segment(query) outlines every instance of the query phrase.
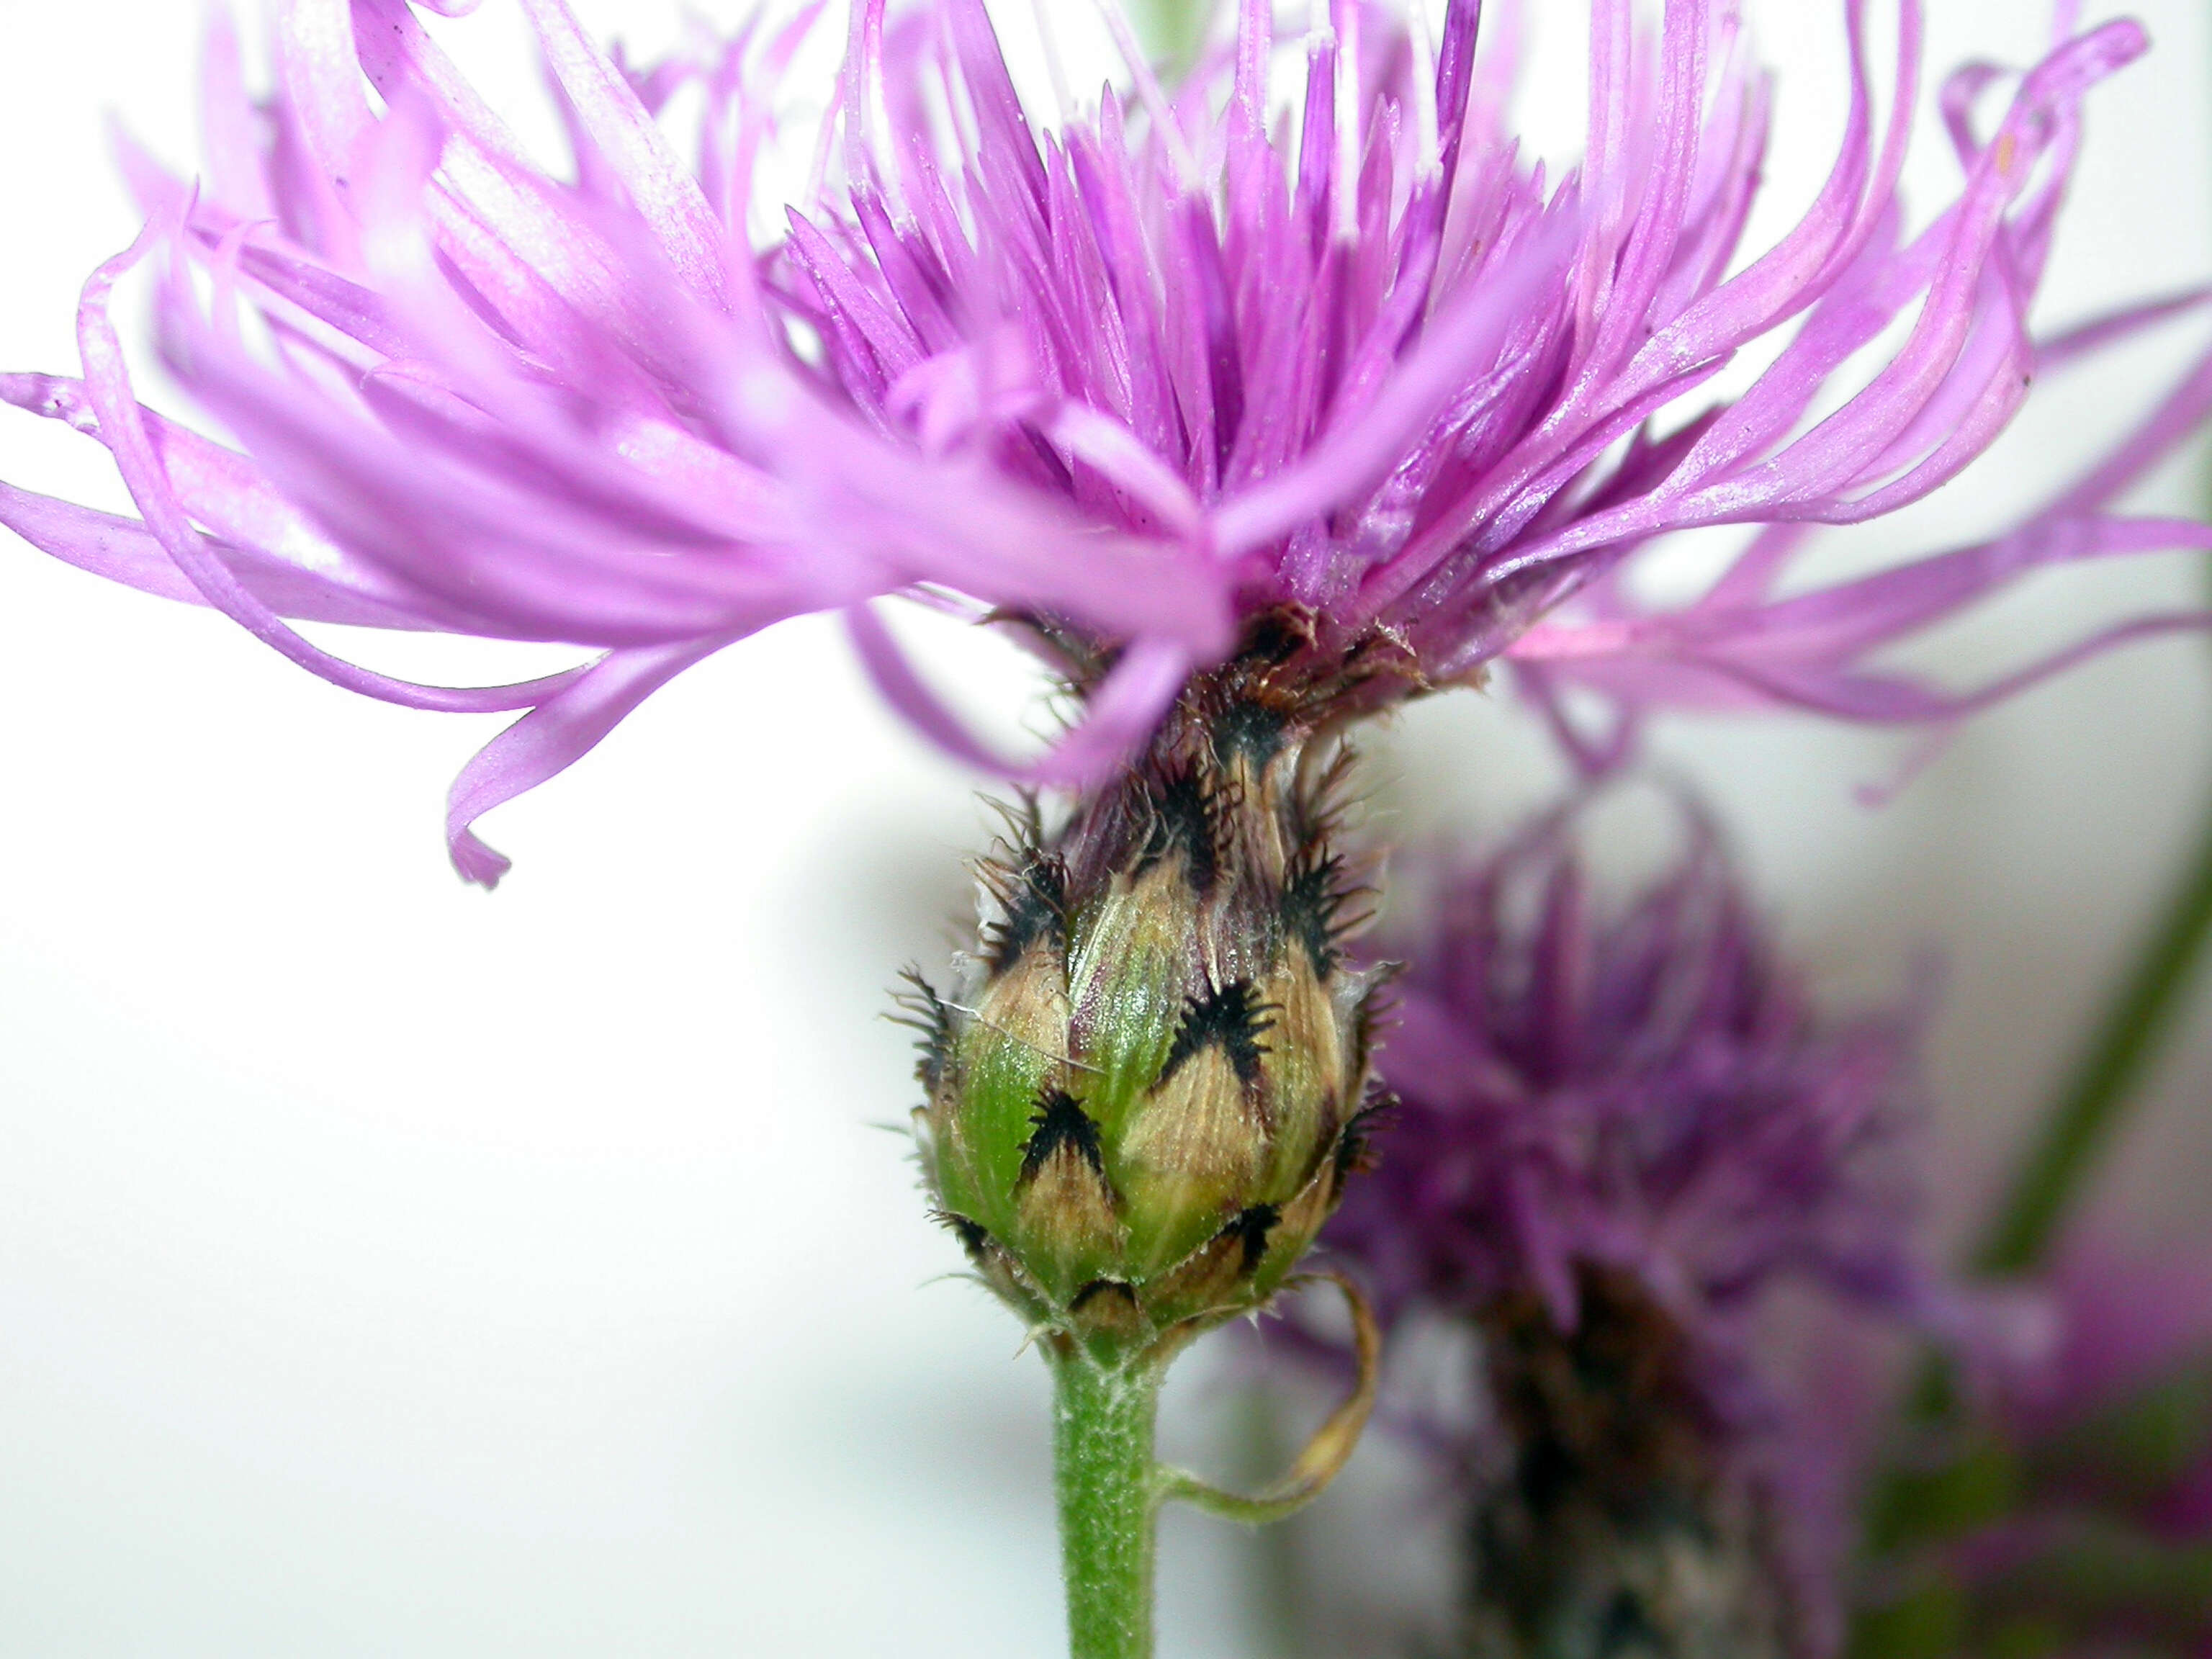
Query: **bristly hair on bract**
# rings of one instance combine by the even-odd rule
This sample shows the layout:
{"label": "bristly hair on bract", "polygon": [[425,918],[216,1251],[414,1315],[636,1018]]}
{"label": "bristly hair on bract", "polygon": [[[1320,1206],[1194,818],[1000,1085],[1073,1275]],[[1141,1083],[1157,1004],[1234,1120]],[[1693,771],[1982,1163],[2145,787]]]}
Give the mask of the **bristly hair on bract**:
{"label": "bristly hair on bract", "polygon": [[[1348,714],[1474,678],[1502,659],[1586,764],[1619,760],[1648,707],[1781,703],[1868,720],[1946,720],[2091,650],[2202,617],[2142,615],[1979,690],[1946,689],[1869,664],[1873,653],[2039,566],[2212,543],[2203,524],[2116,514],[2115,498],[2197,426],[2212,397],[2211,357],[2105,462],[1997,537],[1808,592],[1778,586],[1814,527],[1875,518],[1944,485],[1993,440],[2039,373],[2200,304],[2202,292],[2138,305],[2041,343],[2027,331],[2093,86],[2145,49],[2131,21],[2075,31],[2064,3],[2049,54],[2015,77],[1971,64],[1945,83],[1942,106],[1964,179],[1925,225],[1909,230],[1895,189],[1921,88],[1919,0],[1895,0],[1893,69],[1875,69],[1875,0],[1831,0],[1849,106],[1828,177],[1779,240],[1747,250],[1774,94],[1731,0],[1668,0],[1644,28],[1627,0],[1589,0],[1589,128],[1580,165],[1553,179],[1507,127],[1515,30],[1474,0],[1423,5],[1321,0],[1296,52],[1268,0],[1246,0],[1186,76],[1163,83],[1127,33],[1120,76],[1091,98],[1024,103],[982,0],[857,0],[811,185],[782,204],[761,184],[817,4],[638,68],[590,41],[564,0],[515,0],[536,33],[573,155],[549,171],[463,77],[407,0],[278,0],[271,93],[252,95],[219,13],[204,70],[204,167],[194,180],[125,145],[146,230],[87,282],[79,311],[80,375],[0,374],[0,397],[106,445],[141,515],[125,519],[0,485],[0,521],[58,557],[145,591],[222,611],[304,668],[374,698],[447,711],[528,710],[455,781],[447,825],[457,866],[487,884],[506,866],[470,828],[479,816],[571,764],[672,676],[781,618],[840,612],[875,681],[931,737],[1018,781],[1089,787],[1113,775],[1192,684],[1232,658],[1266,659],[1310,702]],[[1078,699],[1068,730],[1033,759],[995,757],[927,689],[873,606],[890,596],[1019,624]],[[523,684],[453,689],[400,680],[331,654],[294,621],[568,643],[594,654]],[[110,307],[117,282],[151,264],[161,360],[225,441],[143,407]],[[1674,532],[1756,526],[1741,555],[1698,598],[1653,610],[1629,580],[1642,552]],[[1611,701],[1620,720],[1595,735],[1559,713],[1572,686]],[[1733,397],[1715,377],[1765,346],[1772,360]]]}
{"label": "bristly hair on bract", "polygon": [[1051,1358],[1114,1367],[1163,1362],[1209,1328],[1266,1306],[1291,1273],[1358,1167],[1370,1100],[1375,1012],[1388,972],[1350,959],[1346,943],[1364,919],[1368,891],[1341,840],[1352,757],[1264,667],[1181,699],[1151,744],[1109,786],[1048,815],[1033,798],[1005,811],[1007,832],[979,864],[980,926],[943,994],[915,975],[902,1016],[921,1035],[916,1142],[935,1210],[958,1237],[981,1280],[1014,1308]]}

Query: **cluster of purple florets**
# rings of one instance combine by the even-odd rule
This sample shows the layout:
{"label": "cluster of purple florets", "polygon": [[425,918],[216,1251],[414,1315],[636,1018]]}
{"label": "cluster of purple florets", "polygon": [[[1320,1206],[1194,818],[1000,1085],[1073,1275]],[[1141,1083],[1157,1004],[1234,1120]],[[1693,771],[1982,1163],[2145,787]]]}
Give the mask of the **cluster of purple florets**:
{"label": "cluster of purple florets", "polygon": [[1659,1305],[1698,1330],[1734,1326],[1778,1278],[1815,1279],[1851,1297],[1899,1297],[1916,1285],[1898,1154],[1911,1112],[1911,1022],[1893,1014],[1832,1024],[1817,1018],[1801,976],[1783,963],[1709,829],[1698,823],[1675,866],[1626,905],[1609,902],[1595,884],[1571,819],[1554,817],[1479,862],[1437,872],[1418,927],[1387,935],[1374,948],[1406,963],[1381,1071],[1398,1098],[1382,1165],[1350,1201],[1330,1237],[1364,1261],[1382,1304],[1475,1308],[1515,1291],[1534,1291],[1561,1325],[1576,1320],[1576,1269],[1592,1266],[1632,1275]]}
{"label": "cluster of purple florets", "polygon": [[[325,0],[279,9],[272,93],[249,96],[233,40],[217,30],[204,88],[210,167],[195,180],[125,145],[147,230],[88,280],[80,309],[81,374],[0,374],[0,399],[72,425],[109,449],[140,516],[123,519],[0,483],[0,521],[51,553],[129,586],[223,611],[304,668],[365,695],[428,709],[526,712],[456,781],[447,826],[457,866],[487,884],[506,867],[471,828],[479,816],[572,764],[672,676],[783,618],[836,611],[884,695],[947,747],[1028,781],[1095,785],[1129,758],[1191,683],[1245,647],[1265,619],[1295,617],[1316,685],[1356,680],[1364,708],[1476,678],[1499,659],[1587,763],[1619,759],[1650,708],[1788,705],[1865,720],[1944,720],[2092,650],[2197,619],[2142,614],[1978,691],[1943,686],[1875,661],[1878,650],[2052,562],[2212,544],[2202,524],[2116,514],[2114,498],[2193,429],[2212,395],[2203,368],[2103,465],[1996,537],[1829,586],[1784,583],[1816,527],[1874,519],[1937,489],[1995,440],[2038,372],[2197,304],[2169,295],[2047,342],[2027,332],[2091,88],[2145,48],[2127,21],[2066,34],[1998,100],[1992,73],[1963,70],[1946,103],[1962,181],[1924,228],[1909,231],[1897,190],[1921,71],[1918,0],[1898,0],[1893,67],[1877,73],[1868,0],[1838,6],[1848,111],[1829,177],[1776,242],[1747,246],[1774,104],[1732,5],[1676,0],[1644,32],[1626,0],[1590,5],[1590,130],[1578,165],[1552,173],[1523,151],[1507,117],[1517,46],[1474,0],[1448,0],[1432,37],[1413,8],[1331,0],[1299,42],[1279,30],[1273,0],[1238,0],[1233,36],[1168,85],[1125,39],[1125,84],[1049,111],[1024,100],[982,0],[858,0],[811,185],[793,202],[765,200],[760,179],[816,10],[634,70],[593,44],[562,0],[526,0],[574,157],[549,170],[472,89],[405,0]],[[890,597],[1026,623],[1081,704],[1072,730],[1031,760],[994,757],[921,681],[874,609]],[[346,660],[293,625],[299,620],[566,643],[599,654],[514,686],[426,686]],[[109,299],[138,265],[152,266],[165,365],[227,441],[141,405]],[[1633,570],[1668,535],[1721,526],[1755,530],[1727,573],[1687,603],[1652,607]],[[1747,390],[1716,398],[1716,376],[1771,349]],[[1609,724],[1568,720],[1570,690],[1613,712]]]}
{"label": "cluster of purple florets", "polygon": [[[1791,1577],[1798,1653],[1831,1651],[1855,1614],[1936,1597],[1977,1642],[2059,1632],[2086,1645],[2124,1639],[2190,1654],[2212,1633],[2204,1611],[2212,1547],[2212,1270],[2201,1260],[2146,1264],[2080,1253],[2044,1281],[1990,1291],[1938,1267],[1911,1173],[1923,1157],[1913,1015],[1893,1010],[1840,1019],[1820,1010],[1747,896],[1710,825],[1692,813],[1679,855],[1626,898],[1595,876],[1581,800],[1481,854],[1409,873],[1414,921],[1368,946],[1401,962],[1395,1026],[1378,1064],[1395,1097],[1374,1172],[1355,1186],[1322,1240],[1369,1286],[1394,1337],[1443,1321],[1475,1337],[1476,1403],[1400,1419],[1462,1471],[1476,1512],[1513,1478],[1517,1425],[1495,1394],[1533,1326],[1548,1326],[1561,1352],[1595,1352],[1614,1387],[1650,1388],[1613,1369],[1627,1343],[1673,1379],[1653,1397],[1746,1503],[1769,1517],[1770,1569]],[[1931,1340],[1968,1378],[1967,1396],[1906,1434],[1902,1358]],[[1881,1559],[1855,1562],[1856,1508],[1899,1479],[1908,1519]],[[1935,1493],[1948,1482],[1990,1482],[1998,1483],[1958,1516],[1942,1517]],[[1593,1318],[1617,1328],[1577,1347]],[[1808,1352],[1835,1362],[1815,1376]]]}

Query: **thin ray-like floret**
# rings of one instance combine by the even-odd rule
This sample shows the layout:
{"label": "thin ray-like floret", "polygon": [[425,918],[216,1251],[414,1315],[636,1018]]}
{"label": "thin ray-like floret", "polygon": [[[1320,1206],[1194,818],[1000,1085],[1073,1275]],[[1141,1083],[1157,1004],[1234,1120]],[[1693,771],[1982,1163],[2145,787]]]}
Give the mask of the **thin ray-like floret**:
{"label": "thin ray-like floret", "polygon": [[[0,374],[0,397],[106,444],[139,511],[134,521],[0,489],[0,520],[58,556],[137,587],[222,610],[304,667],[362,693],[420,708],[528,710],[456,782],[450,821],[456,861],[486,882],[505,866],[469,829],[477,816],[568,765],[673,674],[779,619],[836,611],[889,700],[957,752],[1036,782],[1094,785],[1142,744],[1193,681],[1266,641],[1279,690],[1346,714],[1475,678],[1503,659],[1547,708],[1572,684],[1620,708],[1610,743],[1562,733],[1602,762],[1652,706],[1784,702],[1863,720],[1947,720],[2090,650],[2201,617],[2139,617],[1981,690],[1942,690],[1867,665],[1878,650],[2052,562],[2212,544],[2203,526],[2117,514],[2117,495],[2204,416],[2205,370],[2084,483],[1990,542],[1778,599],[1808,529],[1887,514],[1944,484],[1995,438],[2040,366],[2185,308],[2150,307],[2039,350],[2027,325],[2071,170],[2084,94],[2145,47],[2132,22],[2066,33],[2023,75],[1963,70],[1942,95],[1963,183],[1923,227],[1910,230],[1896,188],[1920,81],[1919,4],[1838,0],[1849,108],[1827,180],[1772,246],[1747,247],[1773,93],[1723,0],[1668,0],[1645,28],[1626,0],[1590,0],[1590,122],[1581,165],[1555,181],[1522,154],[1503,118],[1513,30],[1486,28],[1479,0],[1447,0],[1433,37],[1398,5],[1328,0],[1298,42],[1255,0],[1182,81],[1164,86],[1135,53],[1090,104],[1064,64],[1051,120],[1024,105],[982,0],[855,0],[811,185],[788,203],[762,191],[806,41],[839,20],[822,3],[636,69],[591,42],[562,0],[518,0],[542,51],[572,163],[549,172],[469,85],[405,0],[283,0],[270,96],[250,97],[228,27],[213,30],[204,80],[205,167],[195,183],[125,146],[147,231],[84,289],[78,375]],[[1070,731],[1032,760],[993,755],[935,698],[870,607],[896,595],[1020,624],[1076,696]],[[374,673],[302,635],[293,623],[335,622],[570,644],[602,654],[521,686],[453,690]],[[1626,579],[1641,554],[1678,531],[1763,526],[1731,571],[1697,601],[1653,612]],[[163,361],[223,443],[145,410],[109,311],[115,283],[149,268]],[[1733,398],[1707,390],[1746,351],[1771,360]]]}

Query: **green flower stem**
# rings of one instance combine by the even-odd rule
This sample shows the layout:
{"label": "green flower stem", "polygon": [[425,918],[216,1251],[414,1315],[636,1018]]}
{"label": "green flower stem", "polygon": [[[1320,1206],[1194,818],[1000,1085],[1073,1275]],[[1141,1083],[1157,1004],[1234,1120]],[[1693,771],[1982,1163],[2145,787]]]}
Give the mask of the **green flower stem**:
{"label": "green flower stem", "polygon": [[1054,1451],[1072,1659],[1148,1659],[1152,1653],[1156,1518],[1163,1492],[1153,1455],[1154,1427],[1164,1364],[1140,1356],[1120,1366],[1103,1365],[1076,1348],[1051,1357],[1055,1388]]}
{"label": "green flower stem", "polygon": [[1054,1450],[1072,1659],[1151,1659],[1156,1522],[1161,1503],[1182,1500],[1221,1517],[1257,1526],[1285,1519],[1319,1497],[1347,1462],[1375,1403],[1382,1340],[1371,1310],[1356,1285],[1341,1274],[1327,1272],[1297,1282],[1333,1282],[1344,1294],[1352,1316],[1357,1373],[1352,1391],[1334,1409],[1281,1476],[1256,1495],[1224,1492],[1182,1470],[1162,1467],[1154,1459],[1154,1431],[1159,1390],[1168,1365],[1185,1344],[1171,1340],[1109,1361],[1065,1339],[1048,1339],[1044,1348],[1055,1380]]}
{"label": "green flower stem", "polygon": [[2081,1189],[2137,1091],[2137,1084],[2173,1022],[2212,929],[2212,817],[2207,818],[2197,852],[2142,954],[2121,986],[2021,1167],[1976,1259],[1983,1271],[2004,1274],[2028,1270],[2039,1264],[2069,1204]]}

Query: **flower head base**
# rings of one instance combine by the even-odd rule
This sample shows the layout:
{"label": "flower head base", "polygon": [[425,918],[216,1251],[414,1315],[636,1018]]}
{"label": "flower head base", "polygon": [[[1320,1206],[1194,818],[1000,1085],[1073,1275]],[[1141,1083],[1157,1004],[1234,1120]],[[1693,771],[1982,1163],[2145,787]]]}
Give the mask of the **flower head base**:
{"label": "flower head base", "polygon": [[1333,846],[1346,754],[1329,762],[1291,698],[1255,668],[1231,696],[1178,708],[1142,761],[1048,837],[1034,808],[1017,820],[1017,842],[983,866],[986,915],[981,947],[949,1000],[917,978],[908,1010],[921,1030],[924,1166],[937,1203],[983,1278],[1042,1336],[1108,1364],[1164,1358],[1207,1328],[1268,1303],[1336,1206],[1360,1152],[1373,1000],[1382,975],[1346,962],[1340,942],[1359,897]]}
{"label": "flower head base", "polygon": [[[817,187],[780,216],[753,182],[805,21],[633,74],[587,42],[562,0],[519,0],[543,46],[575,154],[566,176],[544,171],[462,79],[404,0],[284,0],[274,98],[255,105],[219,32],[207,71],[208,170],[196,188],[132,155],[148,233],[86,287],[80,379],[0,375],[0,398],[74,424],[112,449],[143,522],[0,486],[0,520],[54,554],[145,590],[222,609],[305,667],[366,694],[427,708],[531,710],[456,781],[448,825],[462,870],[489,882],[504,865],[468,829],[478,815],[571,763],[672,675],[780,618],[840,610],[884,690],[934,736],[992,761],[919,682],[868,604],[908,593],[973,615],[1022,617],[1084,700],[1082,720],[1042,757],[1005,769],[1034,781],[1097,782],[1141,746],[1194,675],[1274,633],[1301,641],[1280,677],[1343,714],[1463,678],[1509,655],[1540,701],[1571,680],[1620,702],[1781,700],[1869,719],[1942,717],[1972,702],[1863,668],[1868,653],[2040,562],[2207,542],[2202,526],[2112,518],[2110,499],[2201,416],[2212,381],[2202,373],[2108,465],[2006,538],[1785,601],[1772,581],[1807,525],[1871,518],[1936,489],[1988,444],[2037,365],[2022,320],[2045,261],[2087,88],[2142,49],[2140,30],[2113,22],[2057,45],[1985,137],[1970,118],[1989,75],[1968,70],[1948,100],[1966,183],[1926,229],[1905,238],[1893,191],[1917,85],[1918,7],[1899,0],[1898,70],[1882,115],[1868,60],[1866,0],[1841,0],[1852,100],[1833,169],[1795,229],[1753,258],[1741,246],[1765,141],[1769,96],[1728,6],[1669,0],[1656,34],[1638,35],[1626,0],[1592,0],[1590,135],[1582,165],[1555,187],[1520,156],[1501,119],[1510,50],[1478,47],[1477,0],[1449,0],[1435,38],[1390,7],[1330,0],[1306,39],[1303,80],[1278,87],[1273,5],[1242,0],[1232,46],[1165,88],[1129,48],[1128,83],[1041,133],[1008,76],[982,0],[859,1]],[[528,684],[458,690],[403,682],[338,659],[290,626],[299,619],[574,643],[606,654]],[[1617,581],[1624,559],[1670,532],[1722,523],[1772,526],[1713,590],[1680,612],[1647,613]],[[157,252],[163,354],[233,449],[139,405],[107,304],[125,270]],[[1791,328],[1777,359],[1733,402],[1674,415],[1747,347]],[[686,83],[703,94],[696,161],[684,161],[660,116]],[[1911,329],[1856,389],[1835,384],[1844,363],[1909,313]],[[2100,340],[2162,314],[2153,307],[2079,337]]]}
{"label": "flower head base", "polygon": [[1764,1364],[1754,1337],[1786,1286],[1920,1318],[1936,1301],[1909,1239],[1911,1207],[1895,1165],[1910,1100],[1910,1026],[1901,1020],[1817,1021],[1797,979],[1778,963],[1706,827],[1694,822],[1680,862],[1624,908],[1593,902],[1571,811],[1556,815],[1481,862],[1445,872],[1419,927],[1384,941],[1407,961],[1381,1073],[1400,1098],[1376,1170],[1352,1192],[1326,1240],[1357,1266],[1390,1325],[1443,1316],[1479,1329],[1491,1416],[1462,1447],[1484,1479],[1472,1517],[1475,1649],[1533,1655],[1627,1651],[1644,1641],[1712,1655],[1820,1651],[1834,1629],[1833,1583],[1806,1568],[1824,1545],[1812,1470],[1797,1459],[1786,1391]]}

